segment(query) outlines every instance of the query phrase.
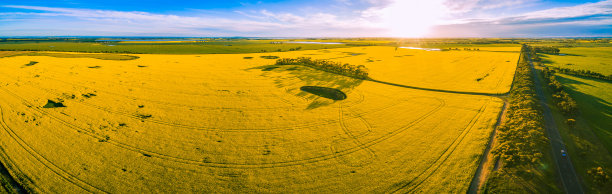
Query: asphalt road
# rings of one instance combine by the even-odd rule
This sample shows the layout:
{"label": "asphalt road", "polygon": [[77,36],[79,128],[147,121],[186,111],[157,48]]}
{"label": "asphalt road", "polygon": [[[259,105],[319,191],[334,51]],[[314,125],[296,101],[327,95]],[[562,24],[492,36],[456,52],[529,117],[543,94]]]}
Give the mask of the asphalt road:
{"label": "asphalt road", "polygon": [[565,146],[559,132],[551,111],[547,105],[541,78],[536,72],[535,68],[532,62],[530,57],[528,55],[529,59],[530,65],[532,69],[535,85],[536,93],[542,106],[544,119],[545,128],[551,145],[553,158],[557,165],[558,169],[558,173],[562,182],[565,192],[571,194],[581,194],[585,192],[582,189],[578,178],[571,162],[569,154],[564,157],[561,154],[561,150],[566,150]]}

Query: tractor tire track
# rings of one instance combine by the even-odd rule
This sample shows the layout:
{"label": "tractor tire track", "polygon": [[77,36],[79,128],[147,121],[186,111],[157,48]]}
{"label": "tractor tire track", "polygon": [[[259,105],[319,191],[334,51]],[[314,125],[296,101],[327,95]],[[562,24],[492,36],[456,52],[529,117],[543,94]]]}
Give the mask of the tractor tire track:
{"label": "tractor tire track", "polygon": [[[480,112],[475,115],[470,121],[466,127],[459,136],[457,136],[449,146],[443,152],[440,156],[430,163],[430,165],[424,169],[421,173],[409,181],[395,189],[392,190],[391,193],[396,193],[408,187],[408,191],[406,193],[414,192],[414,190],[420,186],[424,182],[440,168],[444,162],[448,159],[463,140],[474,126],[477,122],[487,106],[490,101],[488,101],[480,108]],[[420,178],[425,175],[421,181],[416,180]],[[415,181],[419,181],[414,185]]]}
{"label": "tractor tire track", "polygon": [[[357,146],[347,149],[336,154],[329,154],[308,158],[290,161],[261,163],[257,164],[239,163],[225,163],[205,162],[198,160],[189,159],[176,157],[152,151],[147,150],[123,143],[112,140],[104,142],[126,150],[135,152],[169,161],[185,164],[219,168],[240,168],[244,169],[253,168],[264,168],[285,167],[313,163],[328,160],[353,153],[378,144],[396,135],[401,133],[422,121],[445,106],[445,101],[438,99],[440,104],[425,114],[407,124],[384,135],[364,143],[360,146]],[[38,108],[32,108],[42,114],[49,117],[74,130],[78,131],[95,139],[103,139],[103,137],[93,132],[75,125],[70,122],[66,121]],[[1,89],[19,99],[19,97],[2,87],[0,89]],[[26,106],[35,107],[28,103],[22,99],[22,101]]]}
{"label": "tractor tire track", "polygon": [[[118,110],[114,110],[104,107],[93,104],[87,102],[74,100],[76,101],[71,101],[100,110],[113,114],[118,115],[122,115],[132,119],[144,121],[168,126],[180,128],[198,130],[216,131],[235,132],[261,132],[284,131],[301,129],[324,125],[332,124],[338,121],[332,120],[317,122],[289,127],[273,127],[262,129],[223,129],[215,128],[208,126],[200,126],[188,125],[176,123],[168,122],[160,120],[153,118],[143,119],[137,114],[131,112]],[[37,87],[38,89],[46,91],[48,93],[53,94],[57,96],[61,96],[62,94],[45,88]]]}
{"label": "tractor tire track", "polygon": [[[35,191],[34,185],[36,186],[33,182],[29,177],[25,176],[24,172],[16,166],[16,162],[10,158],[4,149],[0,147],[0,165],[1,170],[4,175],[8,179],[10,185],[15,193],[20,194],[34,193]],[[1,106],[0,108],[0,117],[1,115]],[[11,171],[13,175],[15,176],[11,175]]]}
{"label": "tractor tire track", "polygon": [[0,108],[0,117],[1,125],[5,132],[21,147],[26,151],[39,162],[48,169],[63,179],[79,187],[88,192],[93,193],[108,193],[97,187],[90,184],[67,172],[53,163],[35,150],[16,134],[6,123],[4,119],[4,115],[1,105]]}
{"label": "tractor tire track", "polygon": [[[344,113],[343,108],[341,103],[338,107],[339,111],[339,121],[340,127],[343,131],[348,137],[348,139],[352,140],[355,145],[359,146],[364,146],[364,145],[359,139],[359,137],[355,136],[346,125],[344,117]],[[376,153],[369,147],[367,147],[364,149],[372,158],[376,157]],[[334,154],[338,152],[334,143],[336,143],[339,141],[344,140],[346,139],[340,139],[332,142],[331,149]],[[369,127],[369,124],[363,124],[367,127]],[[371,128],[368,128],[368,131],[371,131]],[[364,136],[368,134],[367,133],[362,135]],[[360,119],[361,122],[365,121]],[[358,117],[356,118],[360,118],[362,117]]]}
{"label": "tractor tire track", "polygon": [[[294,130],[314,127],[317,126],[333,124],[339,122],[336,120],[329,120],[317,122],[312,122],[307,124],[297,125],[289,127],[280,126],[278,127],[268,127],[264,129],[225,129],[215,128],[208,126],[200,126],[188,125],[176,123],[168,122],[160,120],[153,118],[149,118],[145,120],[140,117],[140,115],[136,114],[126,111],[114,110],[93,104],[87,102],[75,100],[74,102],[98,109],[112,114],[121,115],[134,119],[173,127],[189,129],[198,130],[216,131],[235,132],[260,132],[283,131]],[[40,87],[32,86],[45,91],[49,93],[58,96],[63,95],[59,92],[52,91],[52,90]],[[393,104],[371,112],[377,112],[382,111],[397,104]],[[224,110],[227,108],[215,108],[220,110]],[[161,102],[156,102],[154,103],[165,104],[167,103]],[[125,96],[125,98],[132,99],[132,97]],[[189,107],[184,105],[180,105],[184,107]],[[116,94],[122,96],[124,95]]]}

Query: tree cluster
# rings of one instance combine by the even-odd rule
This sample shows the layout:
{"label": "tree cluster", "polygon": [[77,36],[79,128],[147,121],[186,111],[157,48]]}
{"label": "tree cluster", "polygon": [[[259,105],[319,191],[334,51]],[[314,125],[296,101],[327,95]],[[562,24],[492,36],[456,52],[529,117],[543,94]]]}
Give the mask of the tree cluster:
{"label": "tree cluster", "polygon": [[595,183],[601,185],[605,185],[610,179],[610,177],[605,171],[602,167],[595,167],[597,168],[593,168],[587,171],[587,174],[592,178]]}
{"label": "tree cluster", "polygon": [[517,67],[513,85],[509,95],[509,105],[507,113],[506,122],[500,127],[498,137],[501,144],[492,152],[504,162],[504,166],[509,168],[534,165],[539,163],[543,156],[542,149],[545,149],[547,141],[544,131],[541,113],[538,101],[536,96],[532,70],[526,57],[529,47],[525,45],[522,50],[521,58]]}
{"label": "tree cluster", "polygon": [[536,46],[531,48],[537,53],[554,54],[558,54],[560,53],[560,49],[556,47],[548,46]]}
{"label": "tree cluster", "polygon": [[368,72],[367,68],[363,65],[356,66],[346,63],[342,63],[326,60],[316,59],[312,59],[309,57],[299,57],[297,58],[284,58],[276,60],[276,65],[301,65],[328,72],[342,75],[359,79],[368,79]]}
{"label": "tree cluster", "polygon": [[300,47],[292,48],[289,49],[289,51],[297,51],[302,49],[301,45]]}
{"label": "tree cluster", "polygon": [[544,66],[543,74],[547,83],[553,94],[552,95],[555,104],[558,108],[564,115],[570,119],[573,119],[577,115],[578,109],[576,101],[563,89],[563,85],[556,79],[555,72]]}
{"label": "tree cluster", "polygon": [[24,65],[26,66],[32,66],[38,63],[37,61],[31,61],[27,64]]}
{"label": "tree cluster", "polygon": [[588,70],[576,70],[567,68],[553,67],[552,66],[552,70],[556,72],[565,74],[579,76],[591,78],[600,79],[605,80],[612,81],[612,74],[606,76],[600,73]]}

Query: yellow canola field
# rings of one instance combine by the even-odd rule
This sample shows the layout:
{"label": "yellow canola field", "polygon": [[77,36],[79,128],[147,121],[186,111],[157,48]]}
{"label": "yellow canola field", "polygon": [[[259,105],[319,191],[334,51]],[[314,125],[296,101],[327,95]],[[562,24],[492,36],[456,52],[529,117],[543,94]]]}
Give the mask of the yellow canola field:
{"label": "yellow canola field", "polygon": [[306,56],[319,59],[327,59],[355,65],[365,65],[370,71],[370,77],[377,80],[416,87],[454,91],[499,94],[507,93],[510,88],[519,54],[520,47],[483,47],[476,51],[453,50],[449,51],[427,51],[423,50],[378,46],[360,47],[333,49],[312,51],[307,53],[296,52],[288,55],[293,56]]}
{"label": "yellow canola field", "polygon": [[[57,58],[46,56],[20,56],[0,59],[0,140],[2,161],[26,186],[38,192],[150,193],[195,192],[422,192],[429,193],[466,192],[502,105],[501,100],[488,96],[456,94],[416,90],[349,78],[300,66],[286,66],[269,69],[274,60],[259,58],[264,55],[277,55],[282,57],[309,56],[320,51],[295,52],[264,54],[186,55],[138,55],[140,59],[119,61],[84,58]],[[334,101],[303,92],[299,88],[306,85],[338,88],[347,94],[347,100]],[[385,48],[367,47],[363,52],[385,59]],[[42,108],[49,100],[61,103],[67,107]],[[383,71],[370,65],[374,76]],[[344,49],[331,49],[324,52],[337,53]],[[40,62],[31,66],[23,66],[31,61]],[[416,51],[397,51],[410,54]]]}
{"label": "yellow canola field", "polygon": [[118,41],[118,43],[122,43],[139,44],[143,44],[160,43],[185,43],[202,42],[207,42],[203,40],[197,41],[192,41],[184,40],[186,41],[181,40],[179,41]]}

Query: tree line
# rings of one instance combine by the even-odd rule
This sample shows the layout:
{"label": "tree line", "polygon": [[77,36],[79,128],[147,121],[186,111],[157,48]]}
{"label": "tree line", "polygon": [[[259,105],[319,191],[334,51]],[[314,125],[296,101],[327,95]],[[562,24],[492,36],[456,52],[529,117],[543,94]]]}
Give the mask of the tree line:
{"label": "tree line", "polygon": [[534,47],[530,47],[537,53],[554,54],[558,54],[560,53],[560,49],[556,47],[548,46],[532,46]]}
{"label": "tree line", "polygon": [[[563,85],[557,80],[555,75],[556,71],[568,70],[569,69],[559,68],[553,67],[553,70],[547,67],[544,67],[542,73],[549,87],[553,93],[552,95],[554,104],[563,114],[566,120],[565,121],[569,128],[574,130],[576,126],[576,117],[579,115],[578,106],[576,102],[564,89]],[[599,167],[595,167],[587,171],[587,175],[588,175],[592,178],[594,183],[601,185],[605,184],[610,180],[610,176],[606,172],[600,165]],[[575,72],[573,69],[567,72]]]}
{"label": "tree line", "polygon": [[551,90],[553,94],[552,93],[553,100],[555,104],[562,113],[569,119],[576,120],[574,118],[577,114],[578,109],[576,101],[563,89],[563,85],[556,79],[555,72],[554,70],[550,70],[548,67],[544,67],[542,72],[546,82]]}
{"label": "tree line", "polygon": [[512,86],[508,98],[508,105],[505,122],[499,126],[497,136],[499,143],[493,150],[494,157],[501,161],[501,166],[499,170],[493,172],[488,178],[485,187],[485,193],[493,193],[514,191],[515,192],[540,192],[545,191],[546,184],[538,185],[542,188],[532,188],[524,184],[520,184],[515,180],[528,181],[532,181],[533,177],[543,173],[541,167],[542,163],[547,163],[544,159],[544,154],[548,148],[548,139],[545,135],[545,130],[543,126],[543,119],[540,105],[535,90],[535,84],[533,78],[532,69],[529,64],[527,53],[530,48],[524,44],[516,70]]}
{"label": "tree line", "polygon": [[[528,60],[523,53],[517,67],[513,84],[509,96],[509,106],[507,112],[506,122],[499,128],[499,135],[500,145],[492,152],[501,158],[504,163],[504,167],[513,167],[538,164],[543,155],[542,150],[545,146],[548,140],[544,133],[542,115],[535,91],[535,86],[531,69]],[[526,52],[529,47],[523,46],[522,52]]]}
{"label": "tree line", "polygon": [[353,65],[346,63],[341,63],[327,60],[317,59],[313,59],[309,57],[299,57],[297,58],[283,58],[276,61],[275,65],[301,65],[328,72],[342,75],[359,79],[369,79],[368,75],[368,69],[363,65]]}
{"label": "tree line", "polygon": [[612,74],[606,76],[600,73],[588,70],[577,70],[566,68],[556,67],[552,67],[552,69],[551,71],[565,74],[570,75],[580,76],[585,77],[599,79],[603,80],[612,81]]}

